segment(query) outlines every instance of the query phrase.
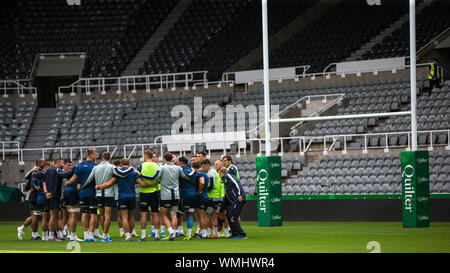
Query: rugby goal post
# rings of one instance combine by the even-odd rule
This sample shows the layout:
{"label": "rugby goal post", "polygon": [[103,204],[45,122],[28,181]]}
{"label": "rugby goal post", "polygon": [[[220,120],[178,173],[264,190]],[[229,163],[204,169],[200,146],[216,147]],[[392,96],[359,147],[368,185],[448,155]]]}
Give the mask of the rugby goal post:
{"label": "rugby goal post", "polygon": [[[263,55],[265,120],[265,137],[266,157],[257,157],[256,161],[257,169],[258,222],[260,226],[276,226],[282,224],[281,197],[281,158],[277,156],[271,156],[270,139],[270,123],[335,120],[346,119],[372,118],[398,116],[411,116],[411,135],[412,151],[401,151],[402,198],[403,220],[403,227],[429,227],[429,170],[428,151],[418,151],[417,138],[417,117],[416,110],[417,106],[416,61],[416,33],[415,0],[409,0],[410,26],[410,77],[411,99],[411,111],[346,115],[280,119],[270,119],[269,69],[268,29],[267,16],[267,0],[262,0]],[[280,202],[271,202],[273,200]]]}

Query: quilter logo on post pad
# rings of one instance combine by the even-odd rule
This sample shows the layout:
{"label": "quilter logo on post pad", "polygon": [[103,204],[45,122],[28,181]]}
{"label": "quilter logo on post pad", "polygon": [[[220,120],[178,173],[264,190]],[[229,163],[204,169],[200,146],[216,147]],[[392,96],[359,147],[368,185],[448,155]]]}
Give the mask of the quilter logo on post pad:
{"label": "quilter logo on post pad", "polygon": [[407,211],[412,212],[412,202],[413,194],[415,194],[414,186],[412,183],[412,179],[411,179],[414,175],[414,167],[408,164],[402,174],[402,178],[404,179],[405,194],[404,199],[405,206],[405,210],[409,210]]}

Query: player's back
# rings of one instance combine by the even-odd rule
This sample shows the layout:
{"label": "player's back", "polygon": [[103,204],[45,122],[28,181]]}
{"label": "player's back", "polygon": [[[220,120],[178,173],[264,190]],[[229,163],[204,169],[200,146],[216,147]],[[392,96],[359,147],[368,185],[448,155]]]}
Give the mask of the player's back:
{"label": "player's back", "polygon": [[199,187],[200,178],[203,177],[204,179],[204,183],[201,194],[202,196],[207,197],[208,188],[209,182],[209,178],[206,172],[202,170],[200,170],[197,174],[197,182]]}
{"label": "player's back", "polygon": [[[139,171],[144,175],[151,176],[155,175],[158,170],[160,166],[157,163],[153,162],[143,162],[139,168],[138,166],[138,171]],[[159,184],[158,183],[157,187],[139,187],[139,192],[144,193],[152,193],[161,189],[161,185]],[[142,181],[149,184],[154,182],[154,180],[149,180],[142,178]]]}
{"label": "player's back", "polygon": [[[97,165],[94,161],[86,160],[80,163],[76,168],[74,174],[77,175],[77,179],[76,184],[84,184],[87,180],[94,167]],[[79,191],[80,198],[81,197],[95,196],[95,183],[91,183]]]}
{"label": "player's back", "polygon": [[197,175],[194,170],[193,170],[188,166],[183,166],[182,168],[184,173],[191,176],[192,178],[190,179],[180,178],[180,191],[183,198],[195,197],[196,195],[197,188],[196,179],[196,175]]}
{"label": "player's back", "polygon": [[182,170],[180,166],[174,165],[173,163],[169,163],[161,166],[159,170],[161,173],[161,184],[162,190],[165,189],[174,190],[178,190],[179,186],[179,182],[180,172],[182,172]]}
{"label": "player's back", "polygon": [[[126,198],[135,197],[135,184],[137,179],[139,179],[139,178],[138,174],[134,171],[133,170],[130,174],[124,177],[120,177],[116,175],[113,176],[117,179],[118,186],[119,198]],[[129,168],[127,167],[122,167],[124,168],[120,168],[120,170],[125,171]]]}

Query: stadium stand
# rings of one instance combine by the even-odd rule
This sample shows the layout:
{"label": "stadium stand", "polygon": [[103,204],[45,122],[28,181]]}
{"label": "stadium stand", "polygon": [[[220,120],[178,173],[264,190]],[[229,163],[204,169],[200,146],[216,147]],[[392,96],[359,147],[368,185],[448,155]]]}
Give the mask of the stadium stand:
{"label": "stadium stand", "polygon": [[2,42],[2,47],[5,51],[1,58],[7,58],[2,62],[3,70],[0,79],[29,79],[36,55],[42,53],[87,52],[89,57],[85,70],[85,74],[90,77],[97,76],[118,76],[140,47],[151,34],[177,1],[106,1],[100,0],[88,1],[79,6],[70,6],[64,1],[53,0],[49,1],[3,1],[1,5],[3,25],[2,37],[6,37]]}
{"label": "stadium stand", "polygon": [[[397,1],[386,1],[383,5],[378,7],[368,6],[364,1],[352,0],[339,2],[334,9],[332,9],[305,29],[300,31],[287,42],[283,44],[279,47],[270,51],[270,60],[269,62],[271,67],[280,67],[304,65],[311,65],[309,72],[321,72],[328,64],[341,61],[373,36],[377,34],[391,23],[407,12],[407,6],[405,2]],[[252,65],[253,70],[262,68],[262,62],[260,61]]]}
{"label": "stadium stand", "polygon": [[[450,26],[450,3],[445,0],[434,0],[429,7],[425,7],[424,9],[417,18],[416,25],[416,39],[417,43],[416,46],[418,50],[427,44],[431,40]],[[382,42],[378,43],[369,51],[362,55],[362,59],[376,59],[392,57],[405,56],[409,55],[409,22],[404,23],[400,29],[395,30],[391,36],[384,38]]]}
{"label": "stadium stand", "polygon": [[[75,8],[56,0],[36,0],[32,1],[0,1],[0,7],[2,38],[0,42],[0,79],[23,79],[32,76],[33,61],[38,53],[86,52],[88,56],[84,74],[88,77],[119,77],[137,53],[179,1],[134,1],[90,0]],[[217,80],[228,68],[259,46],[261,37],[259,1],[193,0],[152,54],[138,71],[139,75],[170,72],[207,70],[209,80]],[[116,145],[115,158],[124,156],[123,146],[127,144],[153,143],[158,136],[170,134],[171,125],[176,118],[170,118],[170,108],[182,103],[193,109],[193,95],[161,96],[153,97],[129,94],[106,99],[60,100],[46,135],[37,141],[41,147],[48,148],[43,155],[48,159],[73,156],[63,147],[97,146]],[[385,1],[381,7],[371,6],[360,0],[345,0],[297,33],[287,42],[269,52],[271,68],[311,64],[310,72],[321,72],[328,64],[341,61],[369,40],[409,11],[404,1]],[[334,154],[315,160],[305,160],[305,156],[299,156],[299,144],[293,141],[285,145],[282,159],[283,195],[375,194],[399,194],[399,150],[378,153],[339,155],[342,143],[336,143]],[[314,84],[285,87],[271,85],[271,102],[283,109],[304,96],[345,93],[345,103],[338,107],[337,114],[347,114],[404,111],[409,110],[409,78],[373,79],[367,80],[344,81],[331,84]],[[315,136],[403,132],[410,130],[410,117],[388,117],[390,118],[342,120],[316,122],[302,134],[307,137]],[[21,102],[17,108],[3,100],[0,104],[0,141],[18,141],[21,147],[32,147],[33,140],[28,138],[40,109],[35,102]],[[449,129],[450,82],[446,81],[442,88],[418,94],[418,129],[423,131]],[[418,49],[449,26],[448,1],[435,0],[418,16]],[[296,1],[269,1],[269,36],[274,34],[320,1],[318,0]],[[433,150],[430,154],[430,185],[432,193],[450,193],[450,152]],[[408,25],[406,24],[362,56],[366,59],[405,56],[408,51]],[[204,105],[217,104],[223,108],[227,105],[263,105],[263,93],[261,88],[237,95],[226,92],[212,92],[202,96]],[[255,194],[255,153],[242,158],[235,158],[246,193]],[[430,144],[443,146],[449,143],[447,131],[435,134],[419,133],[418,143],[424,147]],[[403,135],[390,135],[388,141],[390,146],[406,147],[408,141]],[[386,141],[385,136],[379,135],[367,138],[369,148],[381,148]],[[360,149],[365,145],[363,138],[350,138],[346,140]],[[419,91],[425,82],[422,74],[418,79]],[[136,159],[143,154],[139,148],[132,156]],[[25,157],[26,162],[35,159],[38,154]],[[13,149],[15,144],[7,143],[4,148]],[[262,68],[259,62],[253,64],[251,68]],[[80,154],[73,154],[74,159],[80,159]],[[107,148],[98,148],[99,154]],[[245,128],[250,129],[248,119]],[[312,142],[319,145],[321,139]]]}

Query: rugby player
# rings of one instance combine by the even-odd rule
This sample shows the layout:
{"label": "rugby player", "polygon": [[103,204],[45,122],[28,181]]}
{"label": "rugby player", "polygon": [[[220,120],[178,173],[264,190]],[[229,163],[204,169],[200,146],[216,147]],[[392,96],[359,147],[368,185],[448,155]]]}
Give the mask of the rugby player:
{"label": "rugby player", "polygon": [[50,214],[48,209],[47,200],[45,193],[43,189],[43,184],[45,173],[50,167],[51,165],[49,161],[45,161],[43,171],[37,170],[36,177],[34,181],[34,189],[38,192],[37,199],[37,206],[39,211],[41,212],[42,218],[41,226],[42,240],[47,241],[49,240],[49,224]]}
{"label": "rugby player", "polygon": [[30,206],[30,215],[24,222],[21,226],[17,228],[19,240],[22,240],[25,229],[28,225],[31,225],[32,232],[32,236],[31,240],[42,240],[38,232],[39,218],[41,214],[37,204],[37,198],[38,192],[34,188],[34,181],[36,178],[36,171],[40,170],[42,172],[45,163],[45,159],[41,158],[36,160],[36,164],[34,168],[29,171],[25,176],[25,179],[27,179],[27,185],[28,193],[27,193]]}
{"label": "rugby player", "polygon": [[[68,210],[67,204],[64,198],[65,184],[65,182],[71,178],[70,176],[69,179],[65,178],[64,177],[62,181],[61,192],[62,190],[61,199],[61,215],[60,220],[63,222],[59,225],[61,225],[64,227],[63,232],[65,236],[69,236],[69,220],[70,216]],[[64,172],[66,172],[73,168],[73,166],[71,160],[65,159],[64,158],[63,168]]]}
{"label": "rugby player", "polygon": [[[186,176],[191,177],[188,179],[180,178],[180,202],[183,209],[186,214],[187,212],[187,232],[186,236],[183,240],[190,240],[192,232],[195,212],[196,198],[196,184],[195,178],[196,174],[194,170],[191,169],[188,165],[188,161],[186,157],[178,157],[178,164],[182,169]],[[180,230],[177,231],[180,232]]]}
{"label": "rugby player", "polygon": [[97,210],[95,196],[95,184],[92,183],[81,190],[81,187],[87,180],[92,171],[93,168],[97,165],[95,161],[96,159],[96,149],[87,149],[86,154],[86,160],[82,161],[76,168],[73,176],[67,183],[66,181],[66,186],[69,186],[75,183],[78,190],[79,197],[79,201],[81,209],[82,217],[81,217],[84,234],[84,242],[99,242],[94,237],[95,222],[97,221]]}
{"label": "rugby player", "polygon": [[[147,214],[151,209],[151,222],[152,232],[149,237],[155,237],[155,240],[159,240],[159,223],[160,225],[159,212],[160,185],[158,182],[156,187],[139,187],[139,195],[140,215],[141,237],[138,241],[146,241]],[[151,176],[155,174],[159,167],[159,166],[154,160],[155,154],[150,150],[144,150],[144,161],[137,169],[140,173],[147,176]],[[158,181],[153,181],[142,178],[142,182],[143,181],[148,184],[151,184]]]}
{"label": "rugby player", "polygon": [[65,240],[66,238],[63,233],[64,228],[60,219],[60,204],[62,192],[62,179],[67,178],[73,175],[75,169],[71,169],[65,173],[62,169],[64,166],[64,159],[59,158],[54,161],[54,165],[49,168],[45,173],[44,180],[42,184],[45,195],[46,195],[48,208],[50,212],[49,231],[49,241],[55,240],[54,233],[56,231],[59,240]]}
{"label": "rugby player", "polygon": [[150,183],[146,183],[142,181],[139,177],[139,173],[130,167],[130,160],[127,158],[123,158],[121,161],[121,168],[115,168],[113,177],[108,181],[100,185],[96,185],[95,188],[97,190],[101,190],[109,188],[117,182],[118,186],[119,204],[119,213],[121,216],[126,238],[125,241],[129,242],[132,241],[132,233],[131,218],[134,218],[134,210],[136,205],[135,196],[135,185],[136,183],[143,187],[156,187],[157,183],[156,182]]}
{"label": "rugby player", "polygon": [[[111,242],[112,240],[109,234],[109,229],[111,221],[112,211],[116,197],[117,185],[114,185],[110,188],[96,191],[96,203],[99,210],[100,217],[101,217],[103,233],[101,241],[104,242]],[[111,157],[110,152],[104,152],[102,155],[102,159],[101,163],[93,168],[92,171],[84,184],[79,189],[83,189],[95,180],[95,185],[101,185],[107,182],[113,177],[113,173],[115,166],[110,163]]]}
{"label": "rugby player", "polygon": [[221,197],[222,191],[222,184],[221,179],[216,179],[220,177],[217,172],[211,167],[211,163],[208,159],[202,160],[201,166],[203,170],[208,176],[209,180],[208,189],[207,196],[208,194],[208,204],[206,212],[207,212],[207,219],[211,221],[213,225],[213,234],[208,237],[210,238],[218,238],[218,220],[217,209],[220,207],[222,199]]}
{"label": "rugby player", "polygon": [[[222,206],[222,208],[218,213],[218,225],[219,237],[225,237],[230,236],[229,232],[230,232],[228,221],[226,217],[225,209]],[[224,184],[223,183],[221,179],[221,177],[219,173],[220,169],[224,167],[223,161],[219,159],[214,162],[214,164],[217,175],[216,181],[220,181],[219,185],[221,188],[221,197],[222,203],[225,196]]]}
{"label": "rugby player", "polygon": [[197,190],[196,194],[197,202],[196,211],[197,209],[198,222],[200,229],[200,234],[193,235],[193,238],[201,239],[205,239],[209,237],[208,230],[207,231],[208,225],[208,220],[206,215],[206,211],[208,204],[209,199],[207,193],[208,189],[209,179],[208,175],[201,169],[201,165],[199,162],[195,162],[192,167],[197,174],[196,178],[197,184]]}

